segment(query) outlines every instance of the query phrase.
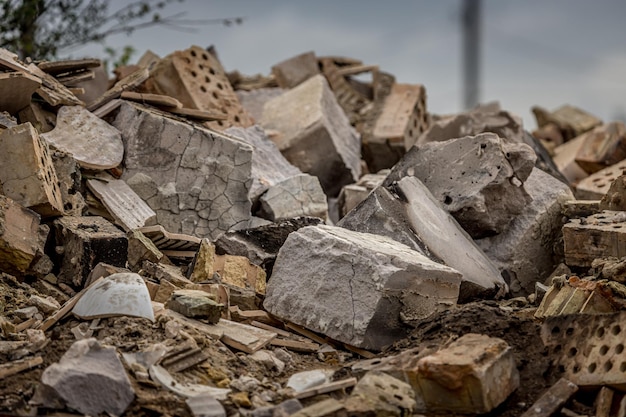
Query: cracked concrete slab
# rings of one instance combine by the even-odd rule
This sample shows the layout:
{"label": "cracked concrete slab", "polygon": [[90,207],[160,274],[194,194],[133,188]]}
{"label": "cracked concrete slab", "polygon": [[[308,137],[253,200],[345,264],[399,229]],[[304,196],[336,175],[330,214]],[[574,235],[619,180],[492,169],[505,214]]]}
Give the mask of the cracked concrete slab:
{"label": "cracked concrete slab", "polygon": [[181,122],[170,117],[165,113],[133,103],[124,102],[113,124],[121,130],[125,149],[124,163],[126,168],[122,177],[137,194],[142,197],[157,215],[157,222],[170,232],[189,234],[214,240],[228,230],[246,224],[250,218],[251,205],[248,195],[251,183],[252,148],[248,144],[201,127],[195,124]]}
{"label": "cracked concrete slab", "polygon": [[365,233],[360,233],[337,227],[321,225],[306,227],[290,234],[279,252],[266,292],[265,309],[272,314],[328,336],[334,339],[362,348],[378,350],[406,336],[409,327],[402,322],[407,318],[425,317],[441,308],[448,308],[457,301],[461,279],[461,274],[452,268],[436,263],[406,246],[386,237]]}
{"label": "cracked concrete slab", "polygon": [[268,189],[259,199],[261,206],[259,215],[272,221],[283,220],[303,216],[318,217],[326,221],[328,217],[328,206],[326,197],[317,178],[307,174],[299,174],[278,183]]}

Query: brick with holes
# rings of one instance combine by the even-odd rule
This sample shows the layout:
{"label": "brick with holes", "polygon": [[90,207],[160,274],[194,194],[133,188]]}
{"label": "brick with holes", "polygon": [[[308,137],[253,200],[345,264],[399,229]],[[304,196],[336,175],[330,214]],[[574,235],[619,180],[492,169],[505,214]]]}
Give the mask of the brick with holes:
{"label": "brick with holes", "polygon": [[620,176],[621,176],[626,169],[626,160],[622,160],[622,161],[596,172],[583,179],[577,184],[575,193],[577,198],[583,200],[601,200],[610,188],[611,183]]}
{"label": "brick with holes", "polygon": [[6,129],[0,135],[0,184],[2,193],[24,207],[28,207],[45,217],[58,215],[63,213],[63,203],[58,179],[47,142],[41,138],[35,128],[29,122]]}
{"label": "brick with holes", "polygon": [[620,258],[626,255],[626,212],[605,210],[600,213],[579,219],[571,219],[563,228],[564,251],[566,264],[570,266],[590,267],[594,259],[598,258],[615,257]]}

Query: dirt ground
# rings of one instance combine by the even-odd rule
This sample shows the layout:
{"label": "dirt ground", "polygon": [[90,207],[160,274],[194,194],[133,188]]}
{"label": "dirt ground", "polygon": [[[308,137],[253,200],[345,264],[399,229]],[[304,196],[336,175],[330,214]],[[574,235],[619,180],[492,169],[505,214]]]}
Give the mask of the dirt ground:
{"label": "dirt ground", "polygon": [[[388,348],[382,355],[391,355],[412,347],[440,347],[467,333],[480,333],[504,339],[512,347],[520,375],[520,387],[497,409],[488,416],[516,417],[527,410],[559,377],[557,370],[549,365],[551,358],[540,337],[540,323],[532,318],[533,309],[523,305],[519,306],[506,302],[482,301],[453,307],[414,324],[415,328],[409,337]],[[324,362],[315,354],[287,353],[290,358],[284,371],[280,373],[251,360],[246,354],[233,351],[221,343],[189,328],[183,328],[183,332],[173,337],[165,331],[167,320],[163,316],[154,323],[144,319],[121,317],[100,320],[93,335],[104,344],[116,346],[120,353],[141,351],[156,343],[174,346],[190,335],[211,357],[202,364],[172,375],[180,382],[191,382],[219,386],[235,380],[244,375],[258,379],[258,386],[248,394],[253,408],[274,405],[288,398],[288,394],[283,388],[289,376],[299,371],[323,368],[348,369],[360,357],[345,351],[340,351],[340,358]],[[0,412],[12,415],[35,415],[28,405],[45,368],[60,359],[76,339],[71,330],[81,322],[73,318],[66,318],[48,332],[49,342],[39,353],[45,362],[40,367],[0,380]],[[126,368],[137,396],[124,416],[190,416],[183,399],[154,383],[136,381],[132,369]],[[3,307],[21,306],[32,289],[13,280],[3,279],[1,283]],[[583,414],[592,414],[589,408],[590,401],[575,403],[573,407]],[[15,352],[0,353],[0,364],[16,359]],[[240,411],[231,401],[224,401],[228,415],[234,415]],[[39,412],[43,414],[54,411],[39,408]]]}

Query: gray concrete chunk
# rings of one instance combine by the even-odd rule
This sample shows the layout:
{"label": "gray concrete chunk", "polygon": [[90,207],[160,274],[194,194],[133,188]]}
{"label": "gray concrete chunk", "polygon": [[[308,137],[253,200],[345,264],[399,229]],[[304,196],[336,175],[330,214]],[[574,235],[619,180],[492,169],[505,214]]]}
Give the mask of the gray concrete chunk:
{"label": "gray concrete chunk", "polygon": [[479,238],[503,232],[513,217],[521,213],[531,200],[522,185],[534,167],[536,157],[531,148],[524,144],[506,143],[492,132],[478,135],[440,142],[431,142],[410,151],[394,169],[385,183],[389,184],[392,179],[398,179],[406,175],[414,176],[421,180],[448,212],[452,214],[455,218],[472,237]]}
{"label": "gray concrete chunk", "polygon": [[339,105],[324,76],[316,75],[303,83],[266,103],[260,124],[267,130],[274,130],[278,132],[276,136],[272,138],[285,157],[302,171],[318,177],[325,192],[330,196],[337,196],[342,186],[356,181],[360,175],[360,153],[361,147],[360,138]]}
{"label": "gray concrete chunk", "polygon": [[260,216],[273,221],[283,220],[303,216],[318,217],[324,220],[328,219],[328,207],[327,198],[322,189],[318,178],[307,174],[299,174],[278,183],[268,189],[259,199],[261,205]]}
{"label": "gray concrete chunk", "polygon": [[214,239],[229,229],[247,221],[250,217],[251,204],[248,197],[251,181],[251,168],[252,150],[249,145],[193,124],[180,122],[168,117],[166,113],[150,110],[140,105],[124,102],[113,124],[121,130],[125,149],[124,163],[126,168],[122,177],[135,192],[142,197],[157,214],[157,222],[170,232],[178,232]]}
{"label": "gray concrete chunk", "polygon": [[525,296],[534,292],[535,282],[543,282],[555,268],[554,247],[561,239],[562,216],[561,212],[563,204],[574,197],[568,186],[542,171],[535,168],[524,185],[532,200],[524,209],[523,213],[515,217],[505,231],[495,236],[477,240],[478,244],[489,257],[493,260],[509,283],[510,291],[513,296]]}
{"label": "gray concrete chunk", "polygon": [[134,398],[134,393],[124,367],[117,355],[114,347],[103,347],[95,338],[91,338],[75,342],[61,358],[59,362],[51,365],[42,373],[41,383],[50,388],[66,402],[67,406],[82,413],[92,415],[98,415],[102,413],[109,413],[115,415],[122,415]]}
{"label": "gray concrete chunk", "polygon": [[264,307],[272,314],[341,341],[358,347],[377,350],[406,336],[408,327],[402,323],[402,317],[425,317],[441,308],[447,308],[457,301],[461,274],[451,268],[434,262],[417,252],[393,240],[376,235],[356,232],[337,227],[321,225],[306,227],[290,234],[278,255],[272,276],[268,283]]}

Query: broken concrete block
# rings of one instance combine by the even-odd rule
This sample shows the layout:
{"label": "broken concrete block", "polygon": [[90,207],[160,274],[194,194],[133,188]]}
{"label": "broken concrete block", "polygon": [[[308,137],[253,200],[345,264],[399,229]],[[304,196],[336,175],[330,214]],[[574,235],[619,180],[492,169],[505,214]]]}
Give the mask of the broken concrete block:
{"label": "broken concrete block", "polygon": [[71,408],[85,414],[96,415],[103,413],[110,413],[116,415],[122,415],[134,398],[134,392],[123,365],[117,355],[115,348],[102,346],[96,339],[92,338],[75,342],[61,358],[58,362],[51,365],[42,374],[41,383],[52,390]]}
{"label": "broken concrete block", "polygon": [[366,374],[357,384],[345,404],[346,408],[350,416],[366,416],[373,412],[376,415],[399,416],[409,415],[414,412],[416,406],[415,395],[412,387],[407,383],[382,372],[372,371]]}
{"label": "broken concrete block", "polygon": [[589,175],[576,161],[576,157],[579,151],[582,147],[586,139],[586,135],[581,135],[555,148],[553,160],[559,171],[563,174],[570,184],[576,184]]}
{"label": "broken concrete block", "polygon": [[76,287],[82,287],[91,270],[100,262],[107,263],[114,266],[124,267],[127,261],[128,247],[128,241],[125,234],[108,221],[100,217],[90,216],[86,217],[63,217],[54,221],[55,235],[57,250],[62,259],[58,276],[60,282],[72,285]]}
{"label": "broken concrete block", "polygon": [[52,131],[40,134],[43,138],[56,148],[72,155],[75,160],[84,168],[100,170],[115,168],[122,162],[124,147],[119,131],[81,106],[65,106],[60,108],[57,114],[56,126]]}
{"label": "broken concrete block", "polygon": [[61,197],[65,214],[71,216],[80,216],[84,214],[87,206],[85,201],[81,192],[82,188],[82,177],[79,165],[70,154],[55,149],[51,154],[53,163],[57,176],[61,193]]}
{"label": "broken concrete block", "polygon": [[598,127],[584,134],[584,141],[576,156],[576,161],[579,166],[588,173],[594,173],[606,167],[617,163],[626,158],[626,126],[621,122],[613,122]]}
{"label": "broken concrete block", "polygon": [[118,225],[122,226],[127,232],[142,227],[156,224],[156,213],[122,180],[109,179],[104,181],[98,179],[91,179],[86,182],[88,187],[107,209]]}
{"label": "broken concrete block", "polygon": [[534,167],[536,156],[530,147],[524,144],[508,144],[496,135],[491,133],[485,133],[475,136],[468,136],[443,142],[430,142],[412,150],[396,165],[385,182],[387,186],[392,181],[410,175],[417,177],[431,191],[433,195],[472,237],[478,238],[496,234],[505,230],[512,218],[523,212],[530,199],[522,185]]}
{"label": "broken concrete block", "polygon": [[248,220],[251,206],[248,197],[250,179],[252,150],[250,146],[217,133],[169,118],[164,114],[135,104],[123,103],[113,125],[120,128],[125,144],[125,169],[122,178],[157,213],[157,223],[170,232],[191,234],[200,237],[216,238],[224,232]]}
{"label": "broken concrete block", "polygon": [[302,216],[314,217],[318,217],[325,221],[328,219],[328,207],[327,198],[323,191],[318,178],[307,174],[298,174],[273,185],[269,187],[267,191],[258,198],[261,206],[259,215],[274,222]]}
{"label": "broken concrete block", "polygon": [[255,122],[260,121],[262,116],[264,106],[266,102],[284,93],[286,90],[281,88],[273,87],[271,88],[257,88],[249,91],[243,90],[236,90],[237,96],[242,106]]}
{"label": "broken concrete block", "polygon": [[176,288],[184,288],[189,285],[193,284],[193,282],[186,278],[182,273],[179,267],[162,263],[156,264],[149,261],[144,261],[143,265],[143,269],[146,274],[158,282],[163,283],[164,281],[172,283]]}
{"label": "broken concrete block", "polygon": [[222,131],[231,126],[240,126],[247,127],[253,124],[249,116],[241,106],[220,62],[214,54],[198,46],[193,46],[187,50],[174,52],[159,61],[155,68],[151,70],[149,82],[154,92],[176,98],[182,103],[185,108],[213,111],[218,111],[225,115],[228,119],[207,123],[210,128]]}
{"label": "broken concrete block", "polygon": [[169,262],[168,258],[154,245],[154,243],[138,230],[134,230],[127,233],[128,243],[128,265],[131,271],[136,272],[140,270],[144,261],[149,261],[153,263]]}
{"label": "broken concrete block", "polygon": [[271,69],[278,86],[285,89],[290,89],[298,85],[312,77],[320,73],[317,59],[314,52],[308,52],[293,57],[283,61],[271,67]]}
{"label": "broken concrete block", "polygon": [[[359,231],[369,231],[382,234],[395,240],[408,238],[416,242],[414,246],[422,246],[412,237],[417,235],[417,239],[428,249],[424,253],[431,258],[452,267],[463,274],[460,295],[461,300],[468,300],[478,297],[499,297],[507,291],[506,285],[497,268],[482,251],[471,238],[416,177],[407,176],[388,188],[380,187],[372,192],[366,201],[348,214],[338,225]],[[403,227],[399,228],[389,220],[393,218]]]}
{"label": "broken concrete block", "polygon": [[626,169],[626,160],[623,160],[618,163],[603,169],[594,173],[579,181],[576,187],[575,193],[577,198],[581,200],[601,200],[608,191],[613,181],[623,174]]}
{"label": "broken concrete block", "polygon": [[519,375],[511,349],[507,343],[500,339],[478,334],[469,333],[437,352],[418,360],[419,375],[415,389],[417,396],[423,399],[426,408],[419,412],[454,412],[472,414],[480,414],[488,412],[500,405],[519,385]]}
{"label": "broken concrete block", "polygon": [[220,277],[220,282],[228,285],[245,289],[251,289],[260,294],[265,294],[266,290],[266,272],[260,267],[250,263],[249,259],[243,256],[225,255],[216,255],[214,263],[214,270]]}
{"label": "broken concrete block", "polygon": [[569,266],[575,266],[590,267],[596,258],[616,257],[620,258],[626,255],[626,213],[619,211],[604,211],[600,213],[581,219],[572,219],[563,226],[563,232],[565,263]]}
{"label": "broken concrete block", "polygon": [[[405,336],[407,328],[401,323],[401,315],[426,317],[435,310],[456,303],[461,275],[451,268],[436,263],[396,241],[383,237],[330,226],[310,226],[290,234],[278,255],[271,279],[268,284],[264,306],[267,311],[277,316],[357,347],[377,350]],[[325,303],[319,302],[321,296]]]}
{"label": "broken concrete block", "polygon": [[59,183],[46,141],[42,140],[37,132],[29,122],[0,132],[0,167],[0,184],[2,193],[24,207],[28,207],[44,216],[60,215],[64,210]]}
{"label": "broken concrete block", "polygon": [[536,119],[538,127],[542,127],[549,123],[555,124],[560,130],[565,142],[566,142],[602,124],[601,120],[579,108],[569,105],[564,105],[553,111],[550,112],[538,106],[533,107],[532,111]]}
{"label": "broken concrete block", "polygon": [[4,72],[0,74],[0,111],[6,111],[12,114],[16,114],[21,110],[30,104],[32,94],[41,86],[42,80],[36,76],[23,72]]}
{"label": "broken concrete block", "polygon": [[207,292],[195,290],[176,290],[171,294],[170,298],[166,304],[166,307],[189,318],[202,318],[207,320],[211,324],[215,324],[219,321],[221,314],[224,309],[224,305],[219,303]]}
{"label": "broken concrete block", "polygon": [[37,295],[31,295],[29,299],[29,304],[35,307],[44,314],[49,315],[60,309],[61,305],[53,297],[49,296],[45,298]]}
{"label": "broken concrete block", "polygon": [[243,256],[249,259],[251,263],[261,266],[270,274],[277,254],[277,253],[290,233],[302,227],[321,224],[321,219],[317,218],[302,217],[300,218],[286,220],[257,227],[227,232],[220,237],[215,243],[216,246],[221,252],[233,255]]}
{"label": "broken concrete block", "polygon": [[573,276],[566,280],[562,280],[562,278],[553,278],[554,283],[546,292],[541,302],[534,315],[535,318],[541,319],[552,316],[571,314],[596,314],[611,313],[617,310],[613,302],[619,297],[615,296],[611,284],[607,285],[607,280],[591,281]]}
{"label": "broken concrete block", "polygon": [[213,275],[215,272],[215,259],[216,255],[215,250],[215,246],[207,239],[202,239],[200,246],[194,258],[190,272],[188,275],[189,279],[193,282],[198,282],[207,281],[213,279]]}
{"label": "broken concrete block", "polygon": [[565,202],[574,198],[568,186],[539,169],[535,168],[532,173],[525,181],[524,186],[531,200],[528,204],[523,207],[523,212],[515,217],[510,223],[507,228],[497,235],[480,239],[476,241],[483,251],[495,264],[501,272],[508,284],[512,296],[525,296],[534,292],[535,282],[541,282],[553,272],[555,266],[554,249],[562,239],[562,209]]}
{"label": "broken concrete block", "polygon": [[232,136],[247,143],[253,147],[251,171],[252,183],[250,187],[249,194],[250,199],[254,204],[258,199],[268,188],[281,182],[291,177],[301,174],[301,170],[290,164],[280,152],[275,143],[270,140],[262,128],[258,124],[248,128],[232,127],[224,131],[225,134]]}
{"label": "broken concrete block", "polygon": [[373,132],[373,136],[368,142],[368,146],[373,142],[388,142],[393,146],[399,147],[407,150],[413,146],[419,137],[428,127],[428,114],[426,110],[426,92],[423,85],[402,84],[394,83],[389,94],[385,100],[382,111],[376,121]]}
{"label": "broken concrete block", "polygon": [[279,134],[272,138],[287,160],[304,172],[318,177],[323,188],[327,195],[336,197],[342,186],[356,181],[360,175],[360,139],[338,104],[323,75],[317,75],[298,86],[266,103],[260,124],[266,129],[277,130]]}
{"label": "broken concrete block", "polygon": [[40,218],[38,214],[28,209],[24,208],[9,198],[0,194],[0,270],[7,273],[17,275],[25,273],[40,254],[44,253],[43,243],[39,233],[40,227]]}

